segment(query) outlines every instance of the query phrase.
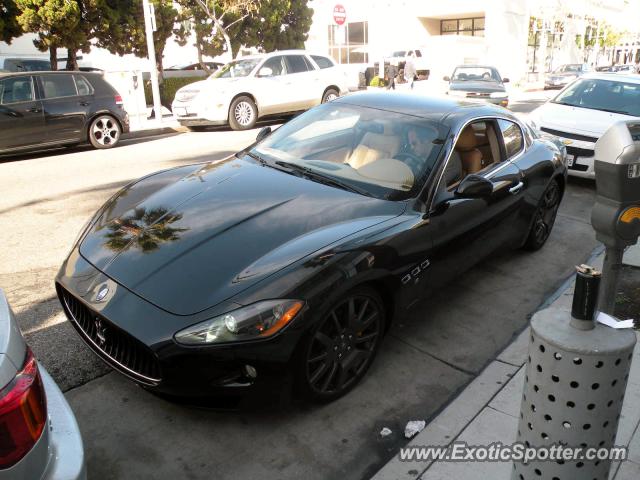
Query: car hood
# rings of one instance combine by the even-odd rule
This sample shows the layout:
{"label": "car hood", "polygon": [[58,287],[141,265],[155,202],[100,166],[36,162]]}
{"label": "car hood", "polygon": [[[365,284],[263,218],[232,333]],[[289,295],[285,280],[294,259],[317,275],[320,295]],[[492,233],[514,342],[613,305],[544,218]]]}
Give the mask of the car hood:
{"label": "car hood", "polygon": [[505,88],[503,84],[495,82],[469,81],[465,81],[463,82],[452,82],[449,87],[450,90],[455,90],[473,92],[491,93],[494,92],[506,92]]}
{"label": "car hood", "polygon": [[251,160],[232,157],[221,161],[169,170],[146,178],[123,190],[101,210],[80,244],[80,254],[105,274],[146,300],[171,313],[185,315],[197,313],[235,295],[288,265],[340,239],[399,215],[404,211],[405,203],[375,199],[325,185],[258,164]]}
{"label": "car hood", "polygon": [[576,107],[548,102],[532,112],[530,117],[538,126],[571,133],[581,134],[598,138],[614,123],[621,120],[627,120],[636,119],[637,117],[591,109]]}

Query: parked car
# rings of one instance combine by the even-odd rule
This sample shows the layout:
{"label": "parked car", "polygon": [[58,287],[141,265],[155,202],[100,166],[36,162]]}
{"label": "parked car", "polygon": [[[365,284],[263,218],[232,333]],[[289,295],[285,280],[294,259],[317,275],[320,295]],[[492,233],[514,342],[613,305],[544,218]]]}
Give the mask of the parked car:
{"label": "parked car", "polygon": [[638,70],[635,64],[626,64],[624,65],[617,65],[615,69],[615,73],[624,74],[634,74],[638,73]]}
{"label": "parked car", "polygon": [[49,60],[38,58],[8,57],[0,57],[0,71],[7,72],[41,71],[46,71],[51,70],[51,65]]}
{"label": "parked car", "polygon": [[509,82],[509,78],[502,78],[495,67],[490,66],[470,65],[461,65],[456,67],[451,77],[445,76],[443,80],[449,82],[449,85],[447,93],[452,96],[484,101],[505,107],[508,105],[508,95],[504,84]]}
{"label": "parked car", "polygon": [[429,67],[425,49],[421,48],[412,48],[405,50],[397,50],[393,52],[385,59],[385,63],[389,63],[393,60],[396,62],[399,69],[404,69],[407,60],[413,52],[414,57],[413,60],[416,71],[416,75],[421,79],[428,79],[430,72],[430,65]]}
{"label": "parked car", "polygon": [[334,99],[348,91],[346,72],[338,69],[332,59],[323,55],[315,55],[299,50],[290,50],[250,56],[230,62],[213,74],[208,79],[190,84],[177,91],[172,106],[172,110],[182,125],[195,129],[210,125],[229,124],[235,131],[253,128],[258,119],[265,116],[306,110],[311,107]]}
{"label": "parked car", "polygon": [[[165,71],[178,71],[203,70],[202,65],[198,62],[199,63],[194,63],[183,65],[175,65],[165,69]],[[208,61],[204,64],[210,69],[208,70],[214,71],[214,72],[225,64],[218,62],[212,62]]]}
{"label": "parked car", "polygon": [[595,141],[614,123],[621,120],[631,120],[640,116],[640,75],[613,75],[609,73],[594,73],[580,78],[568,86],[552,99],[532,112],[529,118],[540,130],[560,137],[566,145],[568,157],[569,174],[581,177],[595,178],[594,161]]}
{"label": "parked car", "polygon": [[0,154],[12,153],[24,150],[73,145],[88,141],[97,149],[111,148],[118,144],[122,134],[129,131],[129,117],[123,106],[122,98],[118,93],[100,74],[88,72],[30,72],[22,73],[0,74],[0,129],[3,133],[0,137]]}
{"label": "parked car", "polygon": [[0,289],[0,430],[1,434],[0,465],[0,480],[80,480],[86,478],[84,451],[81,435],[74,415],[63,394],[45,369],[36,359],[24,340],[14,318],[4,293]]}
{"label": "parked car", "polygon": [[56,277],[57,293],[69,321],[92,350],[113,368],[156,393],[177,396],[262,394],[273,389],[279,393],[291,378],[299,395],[322,402],[340,397],[359,382],[371,364],[389,327],[410,305],[499,248],[541,249],[550,235],[565,186],[566,168],[562,151],[542,138],[504,109],[492,105],[404,93],[386,94],[367,92],[345,96],[307,111],[270,133],[270,126],[260,132],[257,143],[226,159],[165,170],[132,183],[113,197],[87,224]]}
{"label": "parked car", "polygon": [[559,67],[545,77],[545,89],[559,89],[564,87],[572,81],[590,71],[590,67],[586,64],[566,64]]}

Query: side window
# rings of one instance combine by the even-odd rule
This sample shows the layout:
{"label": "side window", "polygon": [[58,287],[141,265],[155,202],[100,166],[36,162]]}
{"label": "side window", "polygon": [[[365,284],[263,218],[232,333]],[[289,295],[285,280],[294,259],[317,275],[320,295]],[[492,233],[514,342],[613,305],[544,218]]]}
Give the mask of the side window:
{"label": "side window", "polygon": [[287,64],[287,73],[299,73],[308,71],[307,64],[303,56],[301,55],[289,55],[285,57]]}
{"label": "side window", "polygon": [[259,77],[260,75],[264,76],[263,69],[267,68],[271,69],[272,73],[270,76],[278,76],[282,75],[286,73],[283,63],[283,56],[276,56],[266,60],[262,67],[260,69],[258,73]]}
{"label": "side window", "polygon": [[510,159],[521,151],[524,147],[523,133],[518,125],[510,121],[499,119],[498,123],[501,131],[506,153],[506,159]]}
{"label": "side window", "polygon": [[41,80],[42,82],[44,99],[75,96],[77,95],[76,87],[73,78],[72,74],[53,74],[49,75],[42,75]]}
{"label": "side window", "polygon": [[304,60],[308,71],[312,71],[316,69],[316,68],[307,56],[303,56],[303,58]]}
{"label": "side window", "polygon": [[22,76],[20,77],[11,77],[4,80],[0,81],[0,104],[5,105],[14,103],[32,101],[33,99],[32,78],[28,76]]}
{"label": "side window", "polygon": [[317,55],[311,55],[312,58],[320,68],[321,69],[330,68],[334,66],[332,61],[326,57]]}
{"label": "side window", "polygon": [[93,94],[93,89],[91,85],[85,77],[77,75],[74,76],[78,94],[79,95],[89,95]]}
{"label": "side window", "polygon": [[422,57],[422,54],[420,50],[415,50],[415,53],[416,57]]}

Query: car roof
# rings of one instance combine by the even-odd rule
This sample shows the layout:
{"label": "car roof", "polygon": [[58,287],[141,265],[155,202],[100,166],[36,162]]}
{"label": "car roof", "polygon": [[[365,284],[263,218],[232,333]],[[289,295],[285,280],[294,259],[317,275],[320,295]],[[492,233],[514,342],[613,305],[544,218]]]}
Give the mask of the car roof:
{"label": "car roof", "polygon": [[102,72],[96,71],[91,72],[85,71],[59,70],[61,71],[33,71],[11,72],[0,72],[0,78],[6,78],[14,76],[35,75],[40,75],[44,74],[49,75],[53,75],[68,74],[73,73],[85,75],[93,75],[102,76]]}
{"label": "car roof", "polygon": [[355,93],[340,97],[332,102],[354,105],[414,116],[437,122],[442,122],[450,126],[466,119],[482,116],[504,116],[516,119],[507,109],[483,102],[466,101],[462,99],[456,99],[446,96],[429,96],[407,92],[368,92]]}
{"label": "car roof", "polygon": [[309,51],[301,49],[288,49],[286,50],[276,50],[271,52],[246,55],[234,60],[244,59],[259,59],[268,58],[273,56],[286,54],[309,55],[320,55],[326,57],[330,57],[327,55]]}
{"label": "car roof", "polygon": [[623,74],[612,72],[598,72],[596,73],[590,73],[579,78],[584,79],[591,79],[608,80],[612,80],[631,83],[640,84],[640,74]]}
{"label": "car roof", "polygon": [[458,65],[454,68],[468,67],[469,68],[487,68],[497,70],[497,68],[496,67],[491,65],[471,64],[460,64],[462,65]]}

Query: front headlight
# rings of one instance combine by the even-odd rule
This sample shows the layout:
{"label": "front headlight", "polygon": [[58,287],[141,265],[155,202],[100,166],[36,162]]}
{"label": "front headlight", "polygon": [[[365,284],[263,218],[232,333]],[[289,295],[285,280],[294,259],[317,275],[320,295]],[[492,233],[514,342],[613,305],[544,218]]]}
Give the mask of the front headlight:
{"label": "front headlight", "polygon": [[183,89],[185,90],[180,90],[176,93],[175,100],[182,102],[187,102],[192,100],[198,95],[199,91],[200,90],[190,89]]}
{"label": "front headlight", "polygon": [[192,326],[179,332],[174,336],[177,342],[186,345],[202,345],[252,340],[269,337],[275,334],[291,322],[303,307],[304,302],[297,300],[269,300],[246,306]]}
{"label": "front headlight", "polygon": [[507,96],[506,92],[493,92],[490,94],[490,98],[506,98]]}
{"label": "front headlight", "polygon": [[466,91],[456,90],[449,90],[448,94],[451,96],[460,97],[466,97],[467,93]]}

